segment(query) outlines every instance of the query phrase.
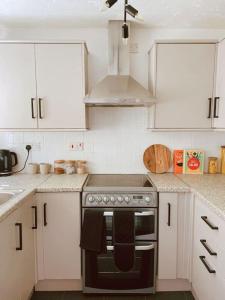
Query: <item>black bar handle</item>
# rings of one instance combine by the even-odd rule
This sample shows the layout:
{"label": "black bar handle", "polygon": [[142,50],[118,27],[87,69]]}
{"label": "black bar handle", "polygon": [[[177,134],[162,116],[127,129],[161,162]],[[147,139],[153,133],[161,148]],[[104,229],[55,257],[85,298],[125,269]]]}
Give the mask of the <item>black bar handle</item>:
{"label": "black bar handle", "polygon": [[209,107],[208,116],[209,120],[211,118],[212,110],[212,98],[208,98],[209,102]]}
{"label": "black bar handle", "polygon": [[17,252],[18,251],[21,251],[22,249],[23,242],[22,231],[22,223],[15,223],[15,226],[19,227],[19,247],[16,247]]}
{"label": "black bar handle", "polygon": [[206,240],[202,239],[200,241],[201,243],[207,251],[211,256],[217,256],[217,253],[211,250],[207,244]]}
{"label": "black bar handle", "polygon": [[34,103],[33,105],[35,98],[31,98],[31,109],[32,119],[35,119],[34,110]]}
{"label": "black bar handle", "polygon": [[214,116],[212,117],[216,118],[220,118],[219,117],[217,114],[217,101],[221,98],[219,97],[214,97]]}
{"label": "black bar handle", "polygon": [[42,98],[37,99],[39,100],[39,119],[43,119],[42,112]]}
{"label": "black bar handle", "polygon": [[201,216],[201,219],[213,230],[219,230],[219,228],[218,227],[211,224],[208,220],[207,216]]}
{"label": "black bar handle", "polygon": [[172,204],[168,203],[168,220],[167,225],[170,226],[171,226],[171,205]]}
{"label": "black bar handle", "polygon": [[32,229],[37,229],[38,225],[37,227],[37,206],[32,206],[32,209],[34,209],[34,226],[33,224]]}
{"label": "black bar handle", "polygon": [[47,203],[44,203],[44,226],[47,226]]}
{"label": "black bar handle", "polygon": [[199,256],[200,259],[206,268],[209,273],[211,274],[215,274],[217,272],[215,270],[211,269],[205,260],[205,256]]}

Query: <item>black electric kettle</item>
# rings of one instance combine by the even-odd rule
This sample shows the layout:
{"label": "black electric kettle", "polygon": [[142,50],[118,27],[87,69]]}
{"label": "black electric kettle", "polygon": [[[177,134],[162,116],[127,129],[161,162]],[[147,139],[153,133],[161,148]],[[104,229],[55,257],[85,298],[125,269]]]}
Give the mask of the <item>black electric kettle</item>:
{"label": "black electric kettle", "polygon": [[17,156],[15,152],[11,152],[8,150],[0,150],[0,176],[7,176],[11,175],[12,171],[12,168],[18,164],[18,161]]}

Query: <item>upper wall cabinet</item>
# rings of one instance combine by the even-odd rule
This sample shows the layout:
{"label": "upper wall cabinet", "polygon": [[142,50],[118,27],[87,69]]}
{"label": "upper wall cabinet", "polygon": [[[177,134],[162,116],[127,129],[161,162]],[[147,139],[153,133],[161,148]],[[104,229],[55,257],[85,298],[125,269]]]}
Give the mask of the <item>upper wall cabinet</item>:
{"label": "upper wall cabinet", "polygon": [[36,97],[35,67],[34,45],[30,44],[0,44],[0,105],[1,109],[0,128],[6,128],[10,129],[17,128],[37,128],[37,120],[33,117],[37,114],[35,110],[32,117],[32,111],[31,113],[32,102]]}
{"label": "upper wall cabinet", "polygon": [[225,40],[224,40],[218,44],[217,68],[216,83],[216,91],[214,97],[213,113],[214,119],[214,127],[220,129],[225,129]]}
{"label": "upper wall cabinet", "polygon": [[149,53],[150,87],[157,99],[156,105],[151,108],[150,123],[150,128],[157,129],[211,129],[213,125],[211,116],[213,104],[211,99],[213,99],[214,77],[215,71],[216,43],[156,43]]}
{"label": "upper wall cabinet", "polygon": [[84,43],[70,43],[18,44],[0,44],[0,86],[1,110],[0,129],[40,129],[45,130],[86,129],[85,106],[82,101],[87,91],[85,69],[86,71],[87,51]]}

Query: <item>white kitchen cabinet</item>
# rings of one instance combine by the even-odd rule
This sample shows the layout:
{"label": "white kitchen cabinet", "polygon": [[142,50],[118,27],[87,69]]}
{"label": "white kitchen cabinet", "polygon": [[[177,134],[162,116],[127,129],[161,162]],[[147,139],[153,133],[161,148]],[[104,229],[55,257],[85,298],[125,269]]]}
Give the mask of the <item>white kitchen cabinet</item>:
{"label": "white kitchen cabinet", "polygon": [[[32,217],[31,198],[28,198],[21,208],[18,209],[10,215],[3,221],[0,224],[0,235],[2,240],[0,254],[0,298],[6,300],[27,300],[31,294],[35,283],[34,276],[35,276],[34,247],[34,236],[32,226]],[[22,236],[20,241],[19,234],[19,226],[22,226]],[[21,247],[23,249],[15,249]]]}
{"label": "white kitchen cabinet", "polygon": [[[159,195],[159,239],[158,262],[158,279],[162,282],[167,280],[168,285],[163,288],[165,290],[171,286],[171,280],[179,280],[183,282],[183,285],[180,285],[179,289],[188,289],[190,277],[192,250],[192,204],[193,200],[190,193],[161,193]],[[178,285],[173,287],[178,288]]]}
{"label": "white kitchen cabinet", "polygon": [[[225,261],[225,247],[223,241],[225,234],[225,222],[219,217],[209,208],[205,205],[199,197],[195,196],[194,230],[193,256],[192,271],[192,285],[194,292],[199,300],[209,300],[214,299],[221,300],[225,299],[225,273],[224,269]],[[204,257],[204,263],[199,257]]]}
{"label": "white kitchen cabinet", "polygon": [[85,107],[83,99],[87,92],[87,51],[84,43],[35,43],[31,44],[27,43],[0,43],[0,84],[1,112],[0,129],[19,129],[30,130],[34,129],[47,130],[81,130],[86,129]]}
{"label": "white kitchen cabinet", "polygon": [[158,129],[210,129],[212,128],[212,119],[209,115],[209,98],[213,99],[214,77],[215,69],[216,47],[216,43],[157,43],[150,52],[149,67],[150,72],[149,85],[157,99],[155,105],[150,108],[150,120],[149,128]]}
{"label": "white kitchen cabinet", "polygon": [[158,265],[158,279],[177,279],[177,199],[178,195],[175,193],[160,193],[159,196],[159,245],[158,256],[159,260]]}
{"label": "white kitchen cabinet", "polygon": [[38,280],[51,279],[81,279],[81,253],[79,245],[80,239],[80,193],[72,193],[68,192],[66,193],[40,193],[36,194],[36,199],[38,207],[38,219],[37,242],[38,247],[37,250],[37,256]]}
{"label": "white kitchen cabinet", "polygon": [[86,128],[85,111],[85,104],[82,102],[85,95],[85,58],[86,52],[83,44],[35,44],[36,62],[36,69],[37,89],[39,112],[38,127],[42,129],[60,128],[61,129],[73,129],[78,128],[82,129]]}
{"label": "white kitchen cabinet", "polygon": [[214,128],[223,129],[225,129],[225,39],[218,44],[217,69],[216,80],[216,89],[212,114],[213,114],[213,124]]}
{"label": "white kitchen cabinet", "polygon": [[[36,102],[35,62],[34,49],[34,44],[9,44],[0,44],[0,97],[1,109],[0,128],[10,129],[23,128],[25,129],[30,128],[37,128],[37,122],[35,118],[36,112],[35,108]],[[33,100],[34,114],[32,119],[32,102]]]}

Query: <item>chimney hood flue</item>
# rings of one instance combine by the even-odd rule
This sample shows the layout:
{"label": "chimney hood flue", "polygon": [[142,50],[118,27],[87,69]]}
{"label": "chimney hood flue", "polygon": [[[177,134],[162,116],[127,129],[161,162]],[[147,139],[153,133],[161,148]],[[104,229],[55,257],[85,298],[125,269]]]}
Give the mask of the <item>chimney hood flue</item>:
{"label": "chimney hood flue", "polygon": [[[133,78],[129,74],[130,69],[129,48],[129,41],[127,45],[123,45],[122,38],[121,27],[124,23],[121,21],[109,21],[108,37],[109,43],[109,50],[108,48],[109,56],[109,74],[92,89],[89,95],[84,98],[84,103],[88,106],[127,106],[131,107],[150,106],[155,103],[155,99],[152,94]],[[131,25],[127,22],[128,26]]]}

